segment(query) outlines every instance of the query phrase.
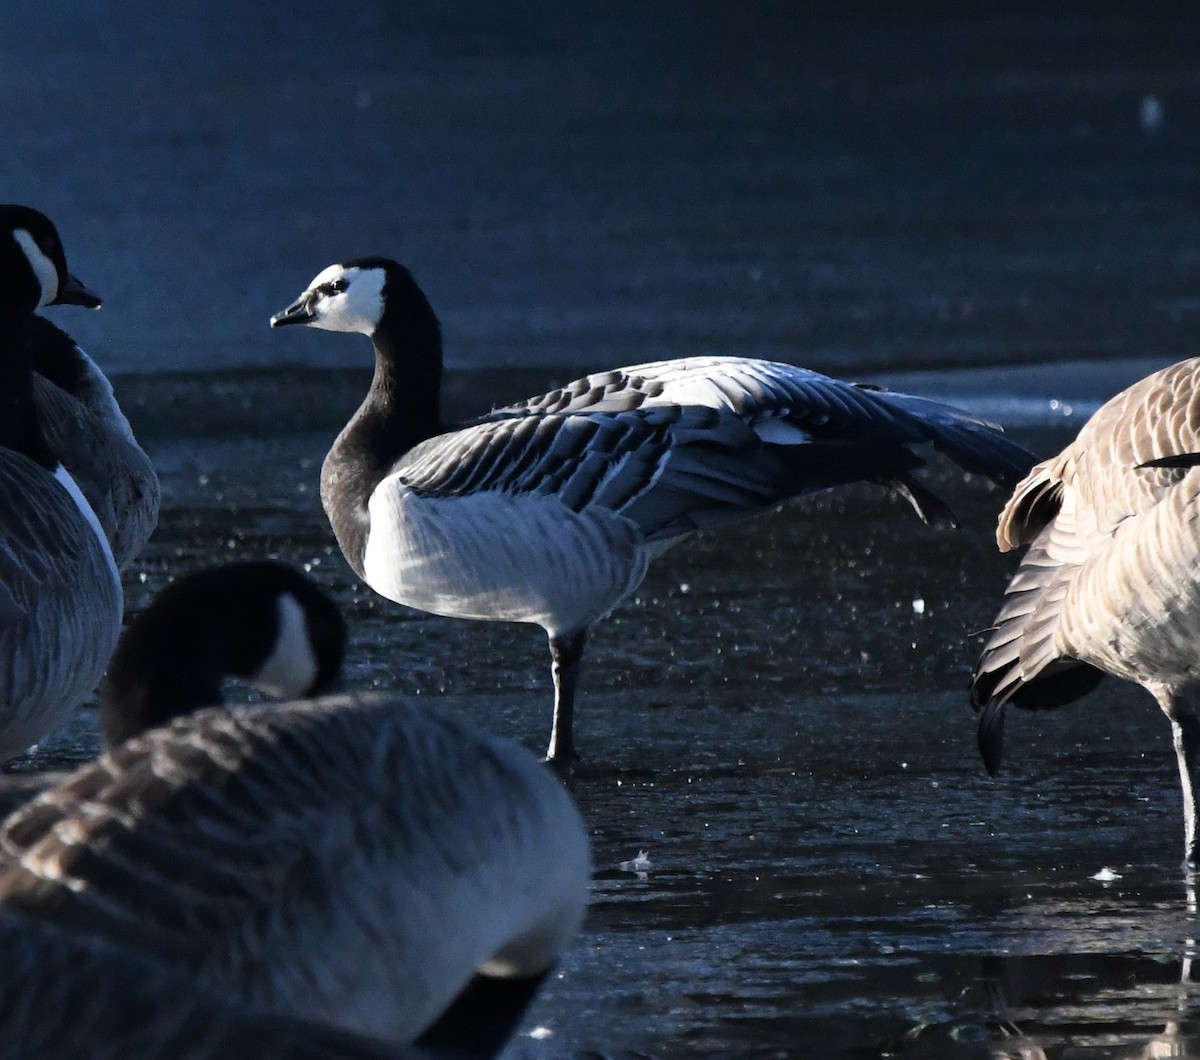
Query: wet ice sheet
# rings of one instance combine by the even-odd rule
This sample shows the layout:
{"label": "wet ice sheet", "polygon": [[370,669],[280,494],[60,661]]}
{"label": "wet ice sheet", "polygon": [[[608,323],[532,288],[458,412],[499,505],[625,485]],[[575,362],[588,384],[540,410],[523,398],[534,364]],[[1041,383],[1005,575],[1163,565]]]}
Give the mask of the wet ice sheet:
{"label": "wet ice sheet", "polygon": [[[585,931],[530,1014],[510,1056],[634,1055],[1008,1056],[1140,1056],[1155,1041],[1190,1036],[1195,999],[1180,980],[1195,930],[1179,865],[1183,837],[1168,727],[1146,695],[1114,684],[1075,708],[1044,716],[1015,713],[1009,724],[1005,773],[991,782],[977,763],[965,678],[1011,564],[995,555],[990,533],[1001,495],[952,471],[935,480],[962,518],[960,530],[923,527],[907,507],[868,487],[846,490],[677,548],[658,561],[638,596],[597,629],[586,662],[577,726],[589,770],[576,792],[596,845],[594,903]],[[414,614],[359,587],[332,545],[315,491],[325,432],[254,438],[158,441],[153,454],[162,470],[166,505],[159,533],[127,581],[135,610],[174,573],[226,558],[272,555],[305,565],[338,598],[352,622],[351,683],[422,695],[540,751],[548,734],[550,697],[545,641],[537,628],[467,623]],[[37,767],[94,752],[94,720],[87,712],[56,748],[19,765]],[[643,851],[651,864],[640,872],[621,867]],[[1121,877],[1108,884],[1092,878],[1105,866]]]}

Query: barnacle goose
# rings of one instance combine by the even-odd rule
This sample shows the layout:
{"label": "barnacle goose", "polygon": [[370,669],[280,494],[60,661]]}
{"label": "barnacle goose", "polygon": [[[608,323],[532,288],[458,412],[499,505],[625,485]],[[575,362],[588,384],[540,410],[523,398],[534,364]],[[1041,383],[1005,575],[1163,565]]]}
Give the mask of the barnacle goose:
{"label": "barnacle goose", "polygon": [[272,317],[271,326],[299,325],[369,335],[375,347],[375,375],[366,398],[335,442],[322,467],[321,495],[335,535],[352,569],[375,591],[394,601],[443,616],[538,623],[549,635],[556,700],[548,756],[564,772],[574,761],[573,712],[578,667],[588,629],[636,590],[653,558],[690,532],[718,526],[769,509],[784,499],[856,481],[877,481],[906,497],[923,518],[948,516],[946,506],[911,476],[924,462],[912,447],[928,442],[957,463],[1010,486],[1033,463],[1032,455],[991,427],[945,404],[846,383],[791,365],[734,357],[699,357],[637,365],[596,374],[451,430],[439,418],[442,348],[439,320],[408,270],[387,258],[364,258],[326,267],[292,305]]}
{"label": "barnacle goose", "polygon": [[1189,359],[1149,375],[1102,405],[1063,452],[1038,464],[1016,488],[998,520],[997,541],[1002,552],[1028,545],[973,676],[972,701],[979,714],[979,747],[988,771],[995,776],[1000,766],[1006,705],[1045,710],[1079,699],[1108,674],[1140,684],[1153,695],[1171,723],[1182,786],[1187,864],[1200,864],[1197,816],[1200,811],[1200,554],[1200,404],[1200,359]]}

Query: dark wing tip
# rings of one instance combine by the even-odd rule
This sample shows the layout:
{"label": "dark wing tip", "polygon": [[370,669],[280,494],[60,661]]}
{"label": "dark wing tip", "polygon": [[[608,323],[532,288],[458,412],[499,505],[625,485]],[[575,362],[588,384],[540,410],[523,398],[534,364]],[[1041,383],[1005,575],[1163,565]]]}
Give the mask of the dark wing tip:
{"label": "dark wing tip", "polygon": [[978,723],[977,740],[979,751],[988,774],[993,777],[998,775],[1002,758],[1004,722],[1004,703],[999,701],[992,701],[983,707]]}

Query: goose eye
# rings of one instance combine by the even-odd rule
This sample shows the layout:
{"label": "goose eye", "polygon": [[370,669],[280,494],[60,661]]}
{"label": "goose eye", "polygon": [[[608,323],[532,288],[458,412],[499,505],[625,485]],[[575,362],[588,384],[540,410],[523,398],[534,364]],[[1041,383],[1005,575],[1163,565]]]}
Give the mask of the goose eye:
{"label": "goose eye", "polygon": [[326,296],[331,296],[343,292],[347,289],[348,285],[347,281],[343,278],[340,278],[326,282],[317,289],[319,293]]}

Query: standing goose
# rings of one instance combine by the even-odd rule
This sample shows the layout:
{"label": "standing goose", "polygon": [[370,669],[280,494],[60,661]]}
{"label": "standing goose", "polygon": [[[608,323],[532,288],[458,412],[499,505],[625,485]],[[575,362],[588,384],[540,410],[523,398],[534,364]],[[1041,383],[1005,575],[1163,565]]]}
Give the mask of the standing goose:
{"label": "standing goose", "polygon": [[556,696],[548,758],[566,772],[574,762],[573,709],[578,667],[588,629],[637,589],[652,559],[686,535],[769,509],[788,498],[862,480],[879,482],[908,499],[923,518],[949,516],[946,507],[910,475],[925,462],[910,447],[928,442],[962,466],[1010,485],[1028,469],[1033,457],[995,429],[944,404],[849,384],[789,365],[732,357],[692,358],[638,365],[591,376],[451,431],[439,418],[442,352],[439,320],[407,269],[388,259],[365,258],[331,266],[319,274],[294,304],[271,318],[272,327],[298,324],[371,336],[375,352],[375,375],[366,399],[334,443],[321,470],[322,501],[341,549],[356,574],[383,597],[424,611],[463,618],[537,623],[548,631]]}
{"label": "standing goose", "polygon": [[1200,783],[1200,660],[1196,646],[1200,635],[1200,423],[1200,360],[1191,358],[1146,377],[1103,405],[1061,453],[1035,466],[1017,488],[1000,516],[996,539],[1002,551],[1029,545],[972,678],[972,701],[979,715],[979,747],[988,771],[994,776],[1000,767],[1005,705],[1044,710],[1071,702],[1092,689],[1108,673],[1146,687],[1171,722],[1183,792],[1186,861],[1200,865],[1197,819]]}
{"label": "standing goose", "polygon": [[123,600],[119,577],[107,536],[72,478],[46,444],[33,395],[31,335],[35,309],[50,304],[92,304],[95,299],[67,270],[62,246],[54,226],[45,216],[24,206],[0,206],[0,761],[10,758],[60,726],[99,682],[119,634]]}
{"label": "standing goose", "polygon": [[70,472],[96,514],[109,539],[118,568],[124,570],[140,552],[156,526],[160,500],[160,486],[152,463],[137,441],[105,374],[70,336],[45,319],[35,315],[32,323],[34,398],[48,447]]}
{"label": "standing goose", "polygon": [[[562,785],[526,750],[423,707],[384,696],[342,696],[199,710],[120,744],[12,814],[0,826],[0,910],[190,973],[201,990],[231,994],[248,1010],[284,1019],[307,1019],[387,1041],[497,1052],[540,983],[581,924],[590,874],[588,843],[578,811]],[[107,684],[104,711],[159,718],[188,696],[187,684],[214,689],[237,653],[243,673],[317,673],[341,649],[335,609],[316,589],[286,588],[236,569],[221,577],[183,579],[156,600],[123,636]],[[241,614],[278,616],[278,635],[243,644],[219,628]]]}

